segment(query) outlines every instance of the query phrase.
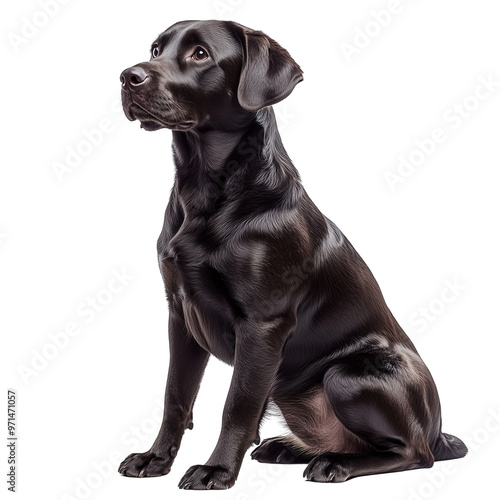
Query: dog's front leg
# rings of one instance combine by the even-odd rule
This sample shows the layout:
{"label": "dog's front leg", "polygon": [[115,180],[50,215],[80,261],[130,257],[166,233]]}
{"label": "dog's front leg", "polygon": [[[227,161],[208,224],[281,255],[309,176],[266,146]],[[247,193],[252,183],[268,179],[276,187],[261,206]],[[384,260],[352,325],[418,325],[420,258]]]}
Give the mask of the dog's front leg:
{"label": "dog's front leg", "polygon": [[266,401],[269,395],[280,360],[282,348],[287,337],[292,328],[293,319],[283,316],[270,321],[246,321],[236,328],[236,338],[234,370],[229,391],[224,408],[221,432],[216,447],[206,464],[193,466],[188,470],[179,483],[179,488],[190,489],[225,489],[234,485],[245,453],[257,436],[259,424]]}
{"label": "dog's front leg", "polygon": [[186,428],[192,428],[192,409],[209,356],[208,352],[202,349],[188,333],[182,315],[175,310],[171,310],[169,318],[169,336],[170,358],[168,377],[165,393],[165,404],[162,424],[158,435],[153,445],[149,451],[142,453],[134,453],[128,456],[120,465],[119,472],[124,475],[134,477],[148,477],[165,475],[169,472],[180,445],[182,437]]}

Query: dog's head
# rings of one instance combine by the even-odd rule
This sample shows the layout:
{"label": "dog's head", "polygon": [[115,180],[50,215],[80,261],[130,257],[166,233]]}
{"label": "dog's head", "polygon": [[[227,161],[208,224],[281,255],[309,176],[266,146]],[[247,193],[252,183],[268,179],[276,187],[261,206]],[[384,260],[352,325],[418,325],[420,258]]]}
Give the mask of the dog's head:
{"label": "dog's head", "polygon": [[231,128],[249,114],[284,99],[303,78],[301,69],[285,49],[262,32],[252,30],[231,21],[184,21],[174,25],[158,36],[151,46],[151,60],[126,69],[121,75],[123,108],[128,119],[141,121],[141,127],[147,130],[156,130],[164,127],[179,131],[185,131],[201,126],[220,128]]}

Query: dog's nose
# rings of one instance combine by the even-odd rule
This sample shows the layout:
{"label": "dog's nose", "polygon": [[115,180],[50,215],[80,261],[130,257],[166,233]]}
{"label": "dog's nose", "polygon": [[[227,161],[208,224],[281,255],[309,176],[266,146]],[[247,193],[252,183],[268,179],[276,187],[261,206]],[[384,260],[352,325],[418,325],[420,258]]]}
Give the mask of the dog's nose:
{"label": "dog's nose", "polygon": [[127,87],[134,88],[144,84],[149,76],[147,72],[140,66],[134,66],[125,70],[124,70],[120,76],[121,83],[123,88]]}

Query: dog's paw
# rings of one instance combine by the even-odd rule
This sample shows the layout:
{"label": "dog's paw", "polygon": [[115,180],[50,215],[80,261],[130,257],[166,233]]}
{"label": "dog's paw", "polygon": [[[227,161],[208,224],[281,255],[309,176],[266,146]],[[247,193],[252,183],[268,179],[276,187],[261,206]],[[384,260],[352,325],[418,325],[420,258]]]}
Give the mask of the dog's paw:
{"label": "dog's paw", "polygon": [[288,443],[281,436],[276,438],[265,439],[260,446],[255,449],[251,454],[251,458],[263,463],[279,463],[283,464],[304,463],[308,463],[309,459],[305,459],[300,453],[296,453],[290,448]]}
{"label": "dog's paw", "polygon": [[234,485],[236,478],[236,474],[226,468],[218,466],[198,465],[190,467],[178,484],[180,489],[194,489],[198,490],[211,489],[228,489]]}
{"label": "dog's paw", "polygon": [[325,454],[314,458],[308,465],[302,475],[309,481],[322,482],[343,482],[349,479],[349,469],[339,461],[338,455],[332,454]]}
{"label": "dog's paw", "polygon": [[159,456],[153,452],[149,451],[144,453],[133,453],[123,460],[118,469],[119,473],[125,476],[132,477],[155,477],[165,475],[169,473],[173,462],[173,457],[167,457],[167,458]]}

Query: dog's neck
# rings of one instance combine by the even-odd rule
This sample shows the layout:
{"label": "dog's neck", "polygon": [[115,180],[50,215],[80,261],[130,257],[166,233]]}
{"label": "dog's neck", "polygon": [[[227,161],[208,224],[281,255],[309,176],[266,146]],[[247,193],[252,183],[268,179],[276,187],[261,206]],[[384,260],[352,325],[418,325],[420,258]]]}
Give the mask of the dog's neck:
{"label": "dog's neck", "polygon": [[214,173],[224,169],[229,156],[243,139],[250,129],[256,125],[263,110],[256,113],[245,112],[241,110],[237,112],[227,112],[231,119],[230,123],[223,123],[228,120],[221,120],[224,126],[218,126],[217,122],[210,119],[205,123],[188,132],[173,132],[173,150],[175,163],[178,171],[188,168],[192,169],[199,165]]}
{"label": "dog's neck", "polygon": [[229,156],[242,140],[243,136],[247,133],[249,126],[246,127],[232,131],[224,131],[213,129],[205,130],[201,132],[197,130],[190,132],[173,132],[173,144],[174,160],[178,171],[191,169],[191,176],[194,168],[201,166],[211,172],[223,171],[226,162]]}
{"label": "dog's neck", "polygon": [[299,176],[284,148],[280,138],[274,113],[270,106],[250,115],[248,120],[229,130],[223,130],[215,128],[199,129],[187,132],[173,132],[173,150],[176,169],[176,188],[186,204],[190,205],[193,210],[204,212],[211,211],[217,198],[224,190],[226,184],[232,175],[243,173],[242,169],[269,169],[269,175],[279,181],[278,177],[292,177],[299,181]]}

